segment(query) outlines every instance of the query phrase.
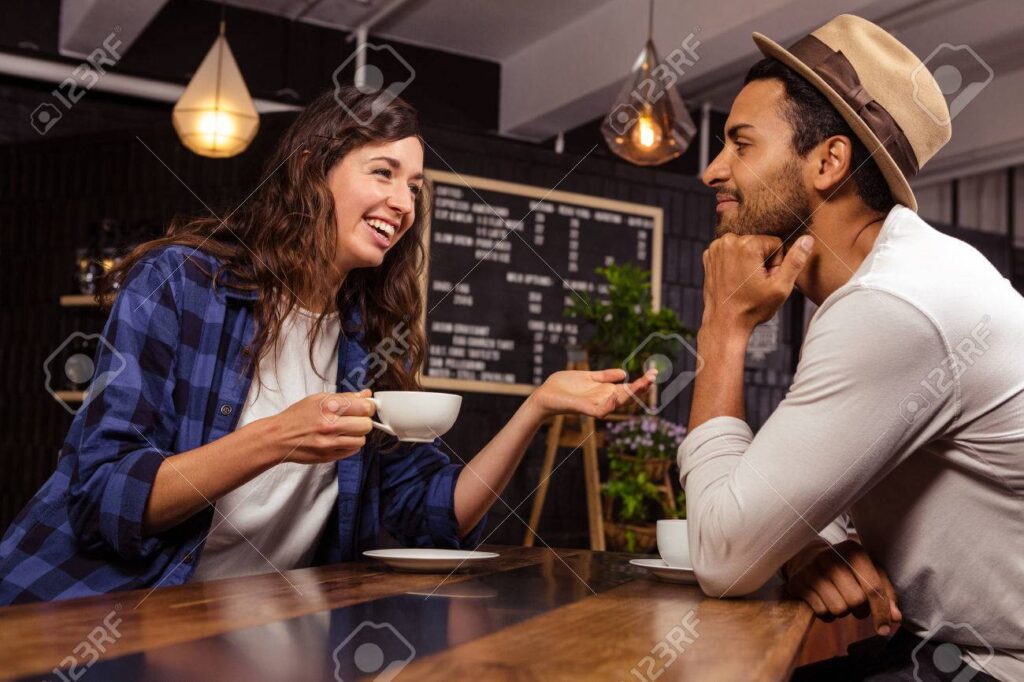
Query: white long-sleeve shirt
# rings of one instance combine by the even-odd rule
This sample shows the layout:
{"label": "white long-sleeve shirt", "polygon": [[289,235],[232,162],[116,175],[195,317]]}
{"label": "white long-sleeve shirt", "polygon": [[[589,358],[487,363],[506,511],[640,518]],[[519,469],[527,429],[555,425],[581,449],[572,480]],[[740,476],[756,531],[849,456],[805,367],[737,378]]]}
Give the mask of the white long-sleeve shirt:
{"label": "white long-sleeve shirt", "polygon": [[971,246],[935,231],[905,206],[892,209],[869,255],[846,284],[829,296],[812,316],[791,390],[755,437],[745,421],[719,416],[693,429],[679,449],[679,465],[686,492],[691,553],[702,589],[715,596],[741,595],[757,589],[799,550],[822,537],[834,543],[846,534],[834,520],[849,509],[865,550],[891,576],[907,628],[922,636],[960,644],[966,658],[1000,679],[1024,680],[1024,298]]}

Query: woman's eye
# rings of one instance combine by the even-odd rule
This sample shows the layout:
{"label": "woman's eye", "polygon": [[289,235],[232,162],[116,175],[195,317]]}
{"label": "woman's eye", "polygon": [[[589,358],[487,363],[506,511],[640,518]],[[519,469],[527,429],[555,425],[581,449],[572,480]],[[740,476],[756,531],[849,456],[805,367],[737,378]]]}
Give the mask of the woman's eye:
{"label": "woman's eye", "polygon": [[393,172],[388,168],[379,168],[373,170],[372,173],[380,175],[386,178],[391,178]]}
{"label": "woman's eye", "polygon": [[413,196],[418,196],[422,190],[420,186],[416,185],[410,185],[409,188]]}

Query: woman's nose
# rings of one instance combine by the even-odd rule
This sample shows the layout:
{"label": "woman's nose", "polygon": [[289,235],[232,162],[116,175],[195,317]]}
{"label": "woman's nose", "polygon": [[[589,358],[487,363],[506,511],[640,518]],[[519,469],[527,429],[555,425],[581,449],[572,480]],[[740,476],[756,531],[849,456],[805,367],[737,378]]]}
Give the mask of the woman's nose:
{"label": "woman's nose", "polygon": [[393,209],[404,215],[412,212],[415,206],[413,197],[411,191],[406,190],[404,191],[400,190],[389,193],[387,201],[388,206]]}

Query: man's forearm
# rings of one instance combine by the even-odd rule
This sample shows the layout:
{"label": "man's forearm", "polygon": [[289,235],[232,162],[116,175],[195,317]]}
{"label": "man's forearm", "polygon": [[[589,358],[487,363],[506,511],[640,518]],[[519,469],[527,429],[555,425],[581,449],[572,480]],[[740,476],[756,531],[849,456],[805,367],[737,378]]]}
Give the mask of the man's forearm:
{"label": "man's forearm", "polygon": [[745,354],[751,331],[739,325],[726,325],[706,320],[697,335],[697,351],[704,365],[696,375],[689,424],[689,431],[717,416],[731,416],[745,421],[743,385],[743,373]]}

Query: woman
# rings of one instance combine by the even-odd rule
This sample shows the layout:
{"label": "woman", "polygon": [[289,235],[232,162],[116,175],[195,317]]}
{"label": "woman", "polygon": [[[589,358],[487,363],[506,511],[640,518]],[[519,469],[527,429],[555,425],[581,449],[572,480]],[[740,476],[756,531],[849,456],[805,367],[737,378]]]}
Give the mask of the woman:
{"label": "woman", "polygon": [[[171,227],[166,237],[138,246],[110,278],[118,290],[97,356],[93,393],[71,424],[56,471],[11,526],[0,545],[0,603],[50,600],[357,559],[376,543],[382,527],[408,546],[472,547],[480,540],[483,516],[507,483],[545,417],[569,411],[602,416],[650,385],[649,375],[625,387],[621,370],[556,373],[530,395],[508,423],[469,464],[452,463],[436,443],[409,447],[371,429],[371,390],[416,390],[425,344],[420,286],[423,228],[430,207],[423,175],[423,149],[414,110],[399,99],[373,117],[373,99],[351,88],[341,92],[344,108],[328,93],[311,103],[285,134],[268,165],[268,177],[242,207],[224,220],[202,219]],[[335,394],[355,378],[373,380],[364,390]]]}

